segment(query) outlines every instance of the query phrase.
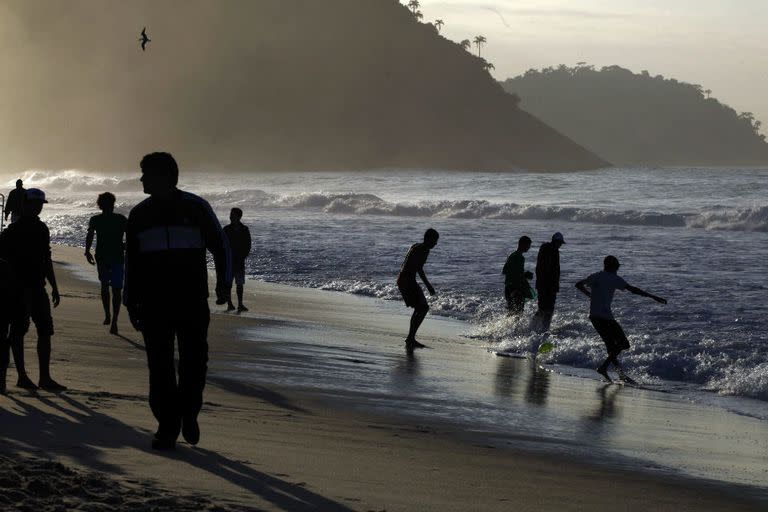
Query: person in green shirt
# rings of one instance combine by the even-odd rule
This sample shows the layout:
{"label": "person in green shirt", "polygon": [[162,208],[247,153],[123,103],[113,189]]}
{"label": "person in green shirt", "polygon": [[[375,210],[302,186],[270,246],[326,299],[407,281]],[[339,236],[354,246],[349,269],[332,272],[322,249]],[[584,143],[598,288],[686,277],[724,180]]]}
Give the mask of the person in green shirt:
{"label": "person in green shirt", "polygon": [[525,260],[524,253],[530,249],[532,241],[528,236],[523,236],[519,239],[517,250],[508,257],[502,271],[505,276],[505,285],[504,292],[508,310],[510,315],[523,313],[525,299],[531,297],[531,288],[528,280],[532,278],[533,274],[529,271],[525,271],[524,266]]}
{"label": "person in green shirt", "polygon": [[[116,197],[108,191],[98,196],[97,204],[102,213],[90,218],[86,240],[85,257],[90,264],[96,264],[101,285],[101,294],[105,315],[104,325],[111,325],[109,333],[117,335],[118,331],[117,323],[121,302],[121,291],[123,287],[124,271],[125,249],[123,241],[126,229],[127,220],[125,216],[114,212]],[[95,233],[97,241],[95,260],[91,252],[91,248]],[[110,286],[112,290],[112,296],[110,300]],[[110,302],[113,307],[110,313]]]}

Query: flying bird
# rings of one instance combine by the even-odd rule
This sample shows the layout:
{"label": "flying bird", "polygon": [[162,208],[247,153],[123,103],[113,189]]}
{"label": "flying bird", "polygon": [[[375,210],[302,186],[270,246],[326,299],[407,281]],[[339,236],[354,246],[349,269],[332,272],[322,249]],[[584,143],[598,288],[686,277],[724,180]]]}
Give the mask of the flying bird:
{"label": "flying bird", "polygon": [[147,43],[151,41],[151,39],[147,36],[146,32],[146,28],[145,26],[141,32],[141,38],[139,39],[141,46],[141,47],[144,52],[147,44]]}

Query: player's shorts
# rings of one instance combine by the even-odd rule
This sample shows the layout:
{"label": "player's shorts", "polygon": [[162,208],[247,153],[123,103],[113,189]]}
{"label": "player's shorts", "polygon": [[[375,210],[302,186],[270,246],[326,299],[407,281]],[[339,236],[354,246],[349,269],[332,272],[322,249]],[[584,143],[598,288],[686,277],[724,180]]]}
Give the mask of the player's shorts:
{"label": "player's shorts", "polygon": [[590,321],[604,342],[609,353],[615,353],[629,348],[630,344],[620,324],[614,319],[603,318],[590,316]]}
{"label": "player's shorts", "polygon": [[397,282],[397,284],[406,306],[415,308],[420,307],[428,307],[427,300],[422,289],[414,279],[405,278],[399,275]]}
{"label": "player's shorts", "polygon": [[114,288],[119,289],[123,289],[124,273],[124,263],[109,263],[97,262],[97,268],[99,281],[103,284],[106,284]]}
{"label": "player's shorts", "polygon": [[41,287],[25,288],[22,292],[21,300],[23,309],[11,319],[10,332],[11,339],[15,336],[23,337],[28,330],[30,323],[30,319],[34,322],[39,336],[52,336],[54,333],[53,322],[49,297],[45,287]]}

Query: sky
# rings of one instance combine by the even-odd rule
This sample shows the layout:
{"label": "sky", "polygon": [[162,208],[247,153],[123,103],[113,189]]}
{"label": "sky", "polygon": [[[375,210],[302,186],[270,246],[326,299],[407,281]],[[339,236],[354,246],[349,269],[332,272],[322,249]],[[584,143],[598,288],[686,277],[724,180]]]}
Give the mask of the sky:
{"label": "sky", "polygon": [[643,70],[702,86],[713,91],[713,96],[740,112],[751,111],[768,126],[768,33],[765,29],[768,13],[768,0],[420,0],[425,23],[441,18],[445,23],[441,34],[452,40],[472,39],[480,33],[488,39],[482,55],[495,66],[494,76],[501,81],[530,69],[562,64],[573,65],[582,61],[596,66],[619,65],[637,73]]}

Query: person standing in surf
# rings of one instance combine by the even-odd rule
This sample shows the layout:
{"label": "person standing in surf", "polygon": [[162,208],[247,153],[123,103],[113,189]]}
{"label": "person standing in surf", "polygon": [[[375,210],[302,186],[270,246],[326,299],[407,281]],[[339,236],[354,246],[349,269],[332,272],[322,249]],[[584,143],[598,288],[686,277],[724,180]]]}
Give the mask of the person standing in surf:
{"label": "person standing in surf", "polygon": [[425,232],[423,242],[412,245],[405,257],[397,280],[397,284],[406,306],[414,308],[410,323],[409,333],[405,341],[407,350],[411,351],[416,348],[424,348],[425,346],[416,340],[416,333],[429,310],[427,300],[421,288],[416,280],[417,273],[431,295],[435,295],[435,291],[425,275],[423,268],[431,250],[437,245],[439,235],[437,231],[431,228]]}
{"label": "person standing in surf", "polygon": [[532,297],[531,288],[528,280],[533,277],[533,273],[524,270],[525,260],[524,254],[530,249],[532,241],[528,236],[522,236],[518,242],[517,250],[508,257],[502,271],[505,276],[505,284],[504,293],[507,304],[508,314],[515,315],[522,313],[524,309],[525,299]]}
{"label": "person standing in surf", "polygon": [[[118,335],[118,329],[117,323],[122,299],[121,294],[124,278],[124,255],[125,251],[124,238],[126,229],[127,219],[124,215],[114,212],[116,198],[111,192],[104,192],[97,197],[97,205],[102,213],[92,217],[89,222],[86,238],[84,255],[89,264],[97,266],[98,278],[101,285],[101,298],[105,314],[104,325],[110,325],[110,334]],[[95,259],[91,252],[91,248],[94,240],[94,234],[97,240]],[[110,298],[110,286],[113,292]]]}
{"label": "person standing in surf", "polygon": [[538,296],[538,309],[534,317],[534,328],[541,333],[549,330],[554,312],[556,297],[559,292],[560,270],[559,248],[565,243],[562,233],[557,232],[552,235],[551,242],[542,243],[537,256],[536,275],[536,288]]}
{"label": "person standing in surf", "polygon": [[621,380],[632,382],[624,373],[617,358],[620,352],[629,348],[629,342],[621,326],[614,318],[611,310],[611,306],[615,290],[625,290],[637,295],[650,298],[662,304],[666,304],[667,300],[630,285],[617,274],[620,264],[616,257],[609,255],[604,258],[604,270],[593,274],[586,278],[576,283],[576,287],[583,293],[590,298],[590,311],[589,318],[593,326],[604,342],[606,346],[608,356],[596,371],[609,382],[613,382],[607,372],[608,364],[613,364],[617,371]]}

